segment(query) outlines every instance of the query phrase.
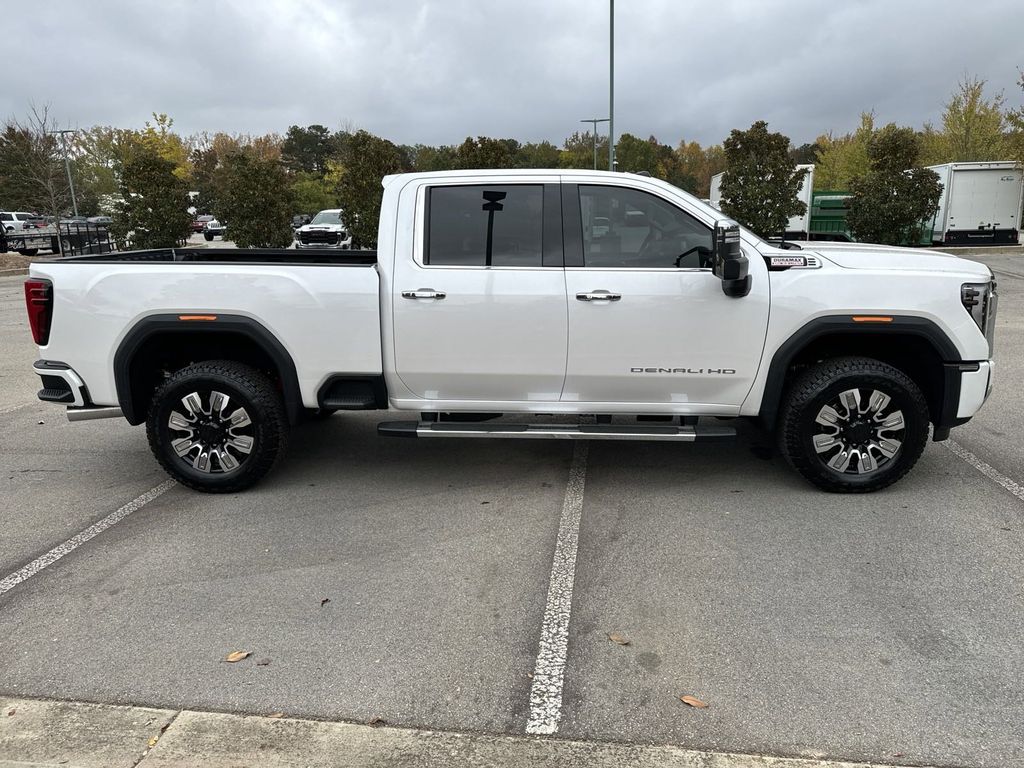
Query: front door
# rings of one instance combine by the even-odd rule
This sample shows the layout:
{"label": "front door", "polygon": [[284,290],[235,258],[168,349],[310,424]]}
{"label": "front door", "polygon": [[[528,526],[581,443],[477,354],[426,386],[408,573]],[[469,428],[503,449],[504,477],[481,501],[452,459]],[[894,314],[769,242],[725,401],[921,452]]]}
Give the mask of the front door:
{"label": "front door", "polygon": [[395,367],[398,377],[415,396],[432,401],[558,401],[565,375],[567,336],[567,312],[562,256],[560,198],[557,184],[447,184],[423,189],[418,205],[422,226],[421,244],[413,258],[401,258],[396,261],[393,286]]}
{"label": "front door", "polygon": [[566,278],[569,318],[569,353],[562,401],[649,404],[651,412],[706,410],[725,413],[736,412],[753,384],[762,353],[768,320],[769,295],[767,271],[759,255],[749,254],[752,291],[742,299],[724,296],[720,280],[711,273],[712,228],[664,197],[621,185],[565,185],[563,197],[566,233]]}

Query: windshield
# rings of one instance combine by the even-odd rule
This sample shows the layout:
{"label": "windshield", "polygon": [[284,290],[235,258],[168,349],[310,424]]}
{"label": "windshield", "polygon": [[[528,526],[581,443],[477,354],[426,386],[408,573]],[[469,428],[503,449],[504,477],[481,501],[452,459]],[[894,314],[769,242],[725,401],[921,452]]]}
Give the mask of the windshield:
{"label": "windshield", "polygon": [[313,219],[310,223],[312,224],[341,225],[340,211],[320,211]]}

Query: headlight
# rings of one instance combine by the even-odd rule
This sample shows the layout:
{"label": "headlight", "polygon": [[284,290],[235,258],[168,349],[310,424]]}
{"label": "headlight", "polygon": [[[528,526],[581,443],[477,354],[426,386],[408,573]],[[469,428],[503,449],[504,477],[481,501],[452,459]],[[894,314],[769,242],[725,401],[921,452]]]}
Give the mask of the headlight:
{"label": "headlight", "polygon": [[989,356],[993,356],[994,346],[994,332],[998,298],[996,291],[996,284],[993,280],[985,283],[964,283],[961,288],[961,300],[964,307],[972,317],[986,338],[989,348]]}

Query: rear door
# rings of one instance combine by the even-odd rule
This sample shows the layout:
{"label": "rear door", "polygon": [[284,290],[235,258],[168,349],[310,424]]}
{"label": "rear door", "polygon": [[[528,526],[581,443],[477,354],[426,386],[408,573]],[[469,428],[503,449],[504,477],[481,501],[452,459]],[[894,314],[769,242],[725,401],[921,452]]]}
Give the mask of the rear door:
{"label": "rear door", "polygon": [[558,401],[565,375],[567,339],[567,306],[562,258],[561,201],[557,183],[486,183],[440,183],[419,188],[416,207],[418,230],[412,256],[399,257],[395,263],[393,304],[395,367],[398,377],[415,396],[432,401]]}

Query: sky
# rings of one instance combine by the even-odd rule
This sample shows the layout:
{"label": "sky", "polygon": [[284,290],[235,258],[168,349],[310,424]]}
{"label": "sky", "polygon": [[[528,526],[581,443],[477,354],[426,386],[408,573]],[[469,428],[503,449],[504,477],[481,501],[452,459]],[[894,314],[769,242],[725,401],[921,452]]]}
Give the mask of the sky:
{"label": "sky", "polygon": [[[23,117],[32,105],[46,105],[59,123],[76,129],[99,124],[140,128],[153,111],[170,114],[178,132],[284,133],[289,125],[320,123],[334,129],[360,127],[399,143],[453,144],[475,135],[560,143],[574,131],[587,128],[580,119],[608,116],[609,1],[605,0],[40,0],[12,3],[3,10],[6,75],[0,94],[0,117]],[[1024,63],[1018,0],[617,0],[615,11],[615,129],[675,145],[682,139],[717,144],[733,130],[763,119],[798,145],[829,131],[839,134],[855,129],[862,111],[874,110],[879,121],[915,126],[938,122],[952,89],[966,75],[981,77],[1013,107],[1024,103],[1018,70]]]}

